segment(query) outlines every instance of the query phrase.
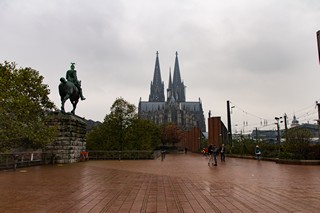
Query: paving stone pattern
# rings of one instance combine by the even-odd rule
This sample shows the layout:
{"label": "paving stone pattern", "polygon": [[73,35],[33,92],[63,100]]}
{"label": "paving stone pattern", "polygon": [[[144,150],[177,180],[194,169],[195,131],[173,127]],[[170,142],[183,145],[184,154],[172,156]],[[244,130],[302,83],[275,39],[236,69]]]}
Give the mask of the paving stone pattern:
{"label": "paving stone pattern", "polygon": [[200,154],[186,154],[167,155],[164,161],[159,160],[115,161],[92,161],[70,164],[39,166],[20,169],[16,171],[0,171],[0,212],[12,213],[17,212],[45,212],[52,213],[63,212],[67,213],[78,212],[156,212],[160,213],[171,212],[193,212],[197,213],[226,212],[320,212],[320,166],[312,166],[282,165],[271,162],[245,159],[227,158],[225,162],[219,162],[217,167],[207,165],[208,159]]}

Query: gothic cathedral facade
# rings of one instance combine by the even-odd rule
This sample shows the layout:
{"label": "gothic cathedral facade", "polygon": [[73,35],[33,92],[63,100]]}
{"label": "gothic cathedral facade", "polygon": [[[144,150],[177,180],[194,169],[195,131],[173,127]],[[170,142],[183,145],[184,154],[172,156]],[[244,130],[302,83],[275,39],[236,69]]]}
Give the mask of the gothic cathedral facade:
{"label": "gothic cathedral facade", "polygon": [[174,123],[180,128],[184,130],[190,130],[191,128],[198,127],[202,132],[206,132],[205,120],[203,112],[202,104],[201,100],[197,101],[186,101],[185,90],[185,86],[181,78],[178,58],[178,54],[176,53],[174,68],[173,78],[171,78],[171,69],[169,75],[169,79],[167,91],[167,97],[165,100],[164,83],[161,79],[160,65],[159,60],[158,51],[156,57],[153,80],[150,86],[150,93],[148,101],[139,101],[138,113],[139,117],[145,119],[150,120],[157,124],[162,125],[160,124]]}

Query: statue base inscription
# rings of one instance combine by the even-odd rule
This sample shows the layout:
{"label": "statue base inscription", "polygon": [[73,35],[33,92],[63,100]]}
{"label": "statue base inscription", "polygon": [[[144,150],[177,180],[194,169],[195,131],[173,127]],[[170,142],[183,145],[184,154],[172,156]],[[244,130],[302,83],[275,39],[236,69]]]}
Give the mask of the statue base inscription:
{"label": "statue base inscription", "polygon": [[54,163],[72,163],[80,161],[80,152],[85,151],[86,149],[86,143],[85,139],[86,129],[86,123],[84,119],[79,117],[75,115],[67,114],[60,112],[53,112],[50,117],[49,125],[57,127],[57,136],[55,140],[51,144],[47,145],[45,151],[50,153],[51,152],[54,157]]}

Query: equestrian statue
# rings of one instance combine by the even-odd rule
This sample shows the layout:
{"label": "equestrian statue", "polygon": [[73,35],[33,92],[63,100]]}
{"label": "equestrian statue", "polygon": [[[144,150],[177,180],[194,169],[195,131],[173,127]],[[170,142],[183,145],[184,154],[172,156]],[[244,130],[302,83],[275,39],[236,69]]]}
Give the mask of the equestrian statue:
{"label": "equestrian statue", "polygon": [[85,98],[82,93],[81,83],[82,82],[78,80],[75,68],[75,63],[71,63],[71,69],[66,72],[66,79],[62,77],[60,79],[59,92],[61,99],[61,112],[65,112],[65,107],[64,109],[65,102],[69,99],[73,106],[73,111],[72,109],[71,114],[75,115],[75,110],[80,97],[82,101],[86,99]]}

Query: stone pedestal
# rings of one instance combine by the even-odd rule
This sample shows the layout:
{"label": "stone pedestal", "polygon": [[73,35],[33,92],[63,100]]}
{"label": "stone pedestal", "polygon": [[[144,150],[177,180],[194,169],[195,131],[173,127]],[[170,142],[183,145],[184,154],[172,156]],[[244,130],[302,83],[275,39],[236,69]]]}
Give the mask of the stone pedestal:
{"label": "stone pedestal", "polygon": [[72,163],[80,161],[80,152],[86,150],[86,143],[85,139],[86,129],[86,123],[84,119],[74,115],[58,112],[54,112],[50,117],[49,125],[57,127],[57,136],[55,140],[51,144],[47,145],[45,151],[54,155],[56,163]]}

